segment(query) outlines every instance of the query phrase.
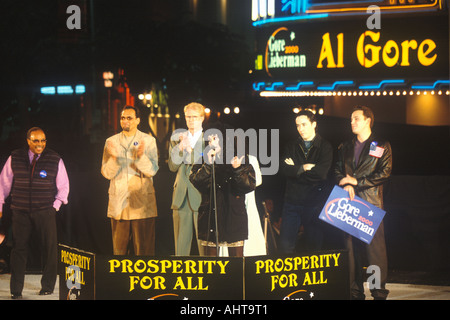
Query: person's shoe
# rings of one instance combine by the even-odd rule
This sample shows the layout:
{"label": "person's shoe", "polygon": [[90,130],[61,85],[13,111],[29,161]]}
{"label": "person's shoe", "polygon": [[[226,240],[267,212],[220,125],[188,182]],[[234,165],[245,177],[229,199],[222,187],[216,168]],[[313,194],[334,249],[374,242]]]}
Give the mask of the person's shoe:
{"label": "person's shoe", "polygon": [[12,293],[11,295],[11,299],[16,300],[22,299],[22,294],[18,294]]}
{"label": "person's shoe", "polygon": [[46,290],[45,289],[41,289],[39,293],[39,295],[50,295],[54,292]]}

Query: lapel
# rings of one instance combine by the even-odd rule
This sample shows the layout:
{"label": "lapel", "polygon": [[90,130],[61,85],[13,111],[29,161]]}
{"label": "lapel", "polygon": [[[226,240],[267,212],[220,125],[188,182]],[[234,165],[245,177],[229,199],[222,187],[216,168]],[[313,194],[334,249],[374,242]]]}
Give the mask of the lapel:
{"label": "lapel", "polygon": [[202,159],[199,161],[198,159],[203,157],[203,151],[205,148],[205,142],[203,138],[205,136],[204,135],[203,131],[201,135],[198,139],[190,155],[189,162],[190,163],[185,163],[185,174],[188,178],[189,177],[192,166],[197,163],[201,163]]}
{"label": "lapel", "polygon": [[203,131],[202,133],[198,139],[191,153],[191,162],[190,164],[191,166],[197,162],[198,162],[198,159],[203,156],[203,151],[205,148],[205,142],[203,138],[204,136]]}

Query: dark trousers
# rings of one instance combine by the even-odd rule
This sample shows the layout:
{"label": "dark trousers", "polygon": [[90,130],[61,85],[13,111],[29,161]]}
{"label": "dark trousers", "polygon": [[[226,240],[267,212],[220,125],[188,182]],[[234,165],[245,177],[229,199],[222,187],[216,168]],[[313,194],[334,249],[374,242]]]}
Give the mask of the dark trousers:
{"label": "dark trousers", "polygon": [[280,248],[282,253],[294,253],[300,228],[303,224],[306,246],[306,250],[310,251],[319,250],[322,248],[323,240],[323,233],[319,225],[318,214],[320,210],[316,207],[300,205],[294,205],[289,203],[285,203],[283,208],[280,235]]}
{"label": "dark trousers", "polygon": [[388,269],[387,255],[384,232],[384,225],[382,221],[370,244],[367,244],[351,236],[347,235],[346,242],[346,247],[349,252],[349,260],[350,286],[352,299],[364,299],[365,297],[363,283],[368,275],[364,273],[364,267],[373,265],[379,267],[380,273],[380,286],[377,288],[373,288],[370,290],[373,297],[377,299],[386,299],[389,292],[386,288]]}
{"label": "dark trousers", "polygon": [[41,288],[42,290],[53,292],[55,286],[57,275],[57,233],[56,220],[55,216],[56,212],[54,208],[47,209],[37,210],[29,212],[27,211],[13,210],[12,219],[13,249],[12,249],[10,259],[11,276],[10,289],[12,294],[21,294],[23,289],[27,262],[29,242],[34,231],[40,244],[42,269]]}

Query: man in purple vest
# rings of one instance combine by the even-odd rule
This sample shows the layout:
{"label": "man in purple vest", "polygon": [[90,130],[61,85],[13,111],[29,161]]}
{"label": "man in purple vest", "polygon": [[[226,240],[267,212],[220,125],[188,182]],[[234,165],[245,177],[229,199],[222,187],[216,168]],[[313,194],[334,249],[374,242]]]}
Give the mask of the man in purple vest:
{"label": "man in purple vest", "polygon": [[27,133],[27,140],[29,148],[24,148],[13,151],[7,160],[0,175],[0,209],[2,209],[6,197],[11,196],[13,246],[10,259],[11,277],[10,287],[12,299],[18,299],[22,297],[28,253],[27,248],[33,230],[39,237],[43,268],[40,295],[47,295],[53,293],[57,275],[57,231],[55,215],[62,205],[68,203],[69,183],[67,173],[63,162],[59,155],[52,150],[46,148],[46,136],[42,129],[33,126]]}

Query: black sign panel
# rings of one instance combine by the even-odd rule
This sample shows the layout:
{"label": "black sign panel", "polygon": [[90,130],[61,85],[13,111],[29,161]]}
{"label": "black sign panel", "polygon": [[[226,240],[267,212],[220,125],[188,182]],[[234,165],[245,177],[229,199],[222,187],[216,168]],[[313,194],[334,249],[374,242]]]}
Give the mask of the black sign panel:
{"label": "black sign panel", "polygon": [[95,255],[91,253],[63,245],[59,245],[59,262],[58,266],[59,270],[59,296],[60,300],[91,300],[95,299]]}
{"label": "black sign panel", "polygon": [[236,258],[194,256],[190,257],[113,256],[98,256],[81,250],[60,245],[60,300],[235,300],[291,300],[308,299],[312,300],[349,299],[349,284],[348,255],[347,251],[322,251],[308,254],[288,256],[264,256]]}
{"label": "black sign panel", "polygon": [[347,251],[334,251],[324,252],[294,256],[266,256],[245,258],[245,282],[246,286],[245,295],[245,300],[346,300],[350,298],[348,264],[348,255]]}
{"label": "black sign panel", "polygon": [[226,300],[243,300],[243,259],[237,258],[182,257],[144,257],[113,256],[109,257],[97,257],[96,299],[121,300]]}

